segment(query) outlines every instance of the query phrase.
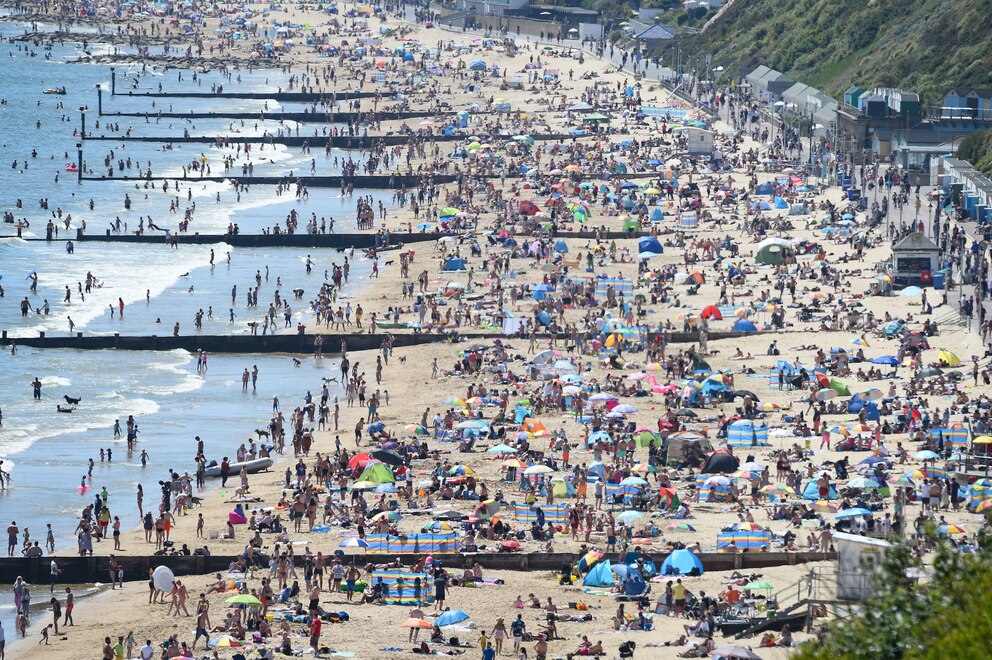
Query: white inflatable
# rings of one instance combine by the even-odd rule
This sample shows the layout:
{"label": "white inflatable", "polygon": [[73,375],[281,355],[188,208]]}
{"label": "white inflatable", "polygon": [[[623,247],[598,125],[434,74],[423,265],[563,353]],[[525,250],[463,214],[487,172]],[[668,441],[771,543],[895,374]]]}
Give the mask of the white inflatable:
{"label": "white inflatable", "polygon": [[164,592],[169,592],[173,589],[175,577],[171,569],[165,566],[159,566],[154,569],[152,576],[153,582],[155,588]]}

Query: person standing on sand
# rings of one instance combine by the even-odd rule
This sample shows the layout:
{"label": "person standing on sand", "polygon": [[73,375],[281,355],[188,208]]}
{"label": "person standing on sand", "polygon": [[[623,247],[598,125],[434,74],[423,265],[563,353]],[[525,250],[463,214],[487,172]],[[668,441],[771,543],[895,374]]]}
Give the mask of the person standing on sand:
{"label": "person standing on sand", "polygon": [[65,614],[64,613],[63,627],[68,626],[74,626],[74,621],[72,616],[72,612],[74,608],[74,595],[70,587],[65,588],[66,595]]}

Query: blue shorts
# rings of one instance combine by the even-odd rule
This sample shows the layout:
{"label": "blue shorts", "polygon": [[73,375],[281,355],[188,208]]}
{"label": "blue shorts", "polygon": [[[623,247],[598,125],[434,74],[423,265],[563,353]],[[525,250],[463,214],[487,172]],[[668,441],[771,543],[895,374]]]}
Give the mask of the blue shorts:
{"label": "blue shorts", "polygon": [[355,581],[353,580],[347,580],[346,582],[346,586],[345,590],[348,591],[354,591],[355,589]]}

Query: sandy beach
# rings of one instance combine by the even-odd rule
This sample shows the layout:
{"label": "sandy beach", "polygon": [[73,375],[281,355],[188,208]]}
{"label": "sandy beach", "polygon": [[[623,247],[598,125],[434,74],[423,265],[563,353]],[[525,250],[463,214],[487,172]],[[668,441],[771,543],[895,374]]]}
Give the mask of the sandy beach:
{"label": "sandy beach", "polygon": [[[142,512],[168,525],[168,550],[208,548],[211,555],[271,555],[248,577],[234,567],[221,578],[248,595],[263,595],[262,577],[299,582],[299,592],[269,610],[270,635],[239,631],[244,646],[195,647],[190,657],[250,657],[283,644],[278,623],[296,601],[304,618],[310,599],[327,613],[348,612],[347,621],[323,624],[321,657],[385,658],[413,654],[405,621],[443,613],[434,606],[358,604],[329,589],[335,550],[353,552],[372,535],[414,536],[430,525],[462,550],[578,553],[666,555],[673,550],[739,552],[749,530],[759,539],[746,551],[830,552],[833,528],[892,537],[912,536],[924,513],[919,502],[895,504],[901,488],[938,497],[932,521],[964,545],[987,524],[974,495],[950,490],[947,459],[961,446],[937,443],[929,428],[984,428],[968,404],[988,395],[989,368],[980,332],[949,322],[952,291],[899,292],[886,269],[896,235],[912,233],[912,200],[896,218],[850,207],[835,178],[808,172],[810,153],[762,139],[763,121],[738,122],[739,90],[696,91],[719,110],[710,115],[664,89],[577,48],[426,26],[385,11],[372,18],[344,14],[361,6],[342,2],[335,16],[308,6],[264,6],[265,33],[233,39],[237,16],[262,5],[245,4],[195,19],[197,39],[179,36],[181,23],[130,15],[108,22],[123,35],[90,34],[95,42],[189,52],[198,64],[289,67],[301,89],[383,91],[383,98],[361,98],[349,109],[376,113],[388,107],[438,112],[425,119],[369,121],[359,135],[419,134],[416,144],[348,152],[358,173],[462,174],[462,181],[378,193],[374,204],[344,194],[347,231],[389,231],[397,241],[413,231],[440,231],[442,239],[375,253],[350,252],[364,279],[345,294],[300,279],[303,258],[332,273],[342,254],[312,250],[300,254],[281,289],[307,288],[273,332],[378,333],[383,349],[290,358],[307,362],[291,398],[278,402],[283,418],[264,430],[227,418],[228,436],[207,441],[204,460],[270,453],[270,469],[195,486],[195,464],[175,465],[166,519],[154,481],[170,477],[153,461],[154,479],[144,477],[140,514],[135,492],[114,491],[104,503],[120,521],[119,543],[82,533],[98,560],[154,554],[156,532],[142,529]],[[588,566],[566,587],[553,572],[484,571],[480,581],[450,586],[445,605],[470,617],[442,631],[460,647],[428,642],[437,653],[480,657],[479,639],[522,614],[528,634],[547,629],[548,610],[513,607],[518,597],[557,604],[557,637],[548,641],[548,659],[577,652],[584,636],[614,659],[623,641],[635,641],[637,657],[678,658],[707,635],[678,638],[701,619],[664,615],[666,581],[680,578],[698,599],[707,593],[727,613],[741,592],[763,614],[768,596],[837,564],[824,561],[772,567],[746,574],[648,575],[647,608],[628,600],[621,624],[612,585],[584,587]],[[16,642],[13,621],[3,621],[14,658],[100,658],[105,637],[133,636],[132,658],[149,638],[160,656],[170,637],[192,646],[200,596],[218,581],[214,575],[178,576],[188,595],[188,613],[168,613],[170,596],[151,604],[147,576],[126,574],[123,586],[78,601],[74,626],[37,644],[51,614],[33,613],[28,638]],[[712,133],[720,166],[686,152],[685,134],[704,125]],[[210,146],[202,163],[268,167],[259,155]],[[562,520],[536,528],[518,514],[529,503],[567,506]],[[238,590],[206,594],[211,629],[240,608],[226,603]],[[717,633],[713,646],[745,645],[766,659],[787,658],[787,647],[758,648],[760,638],[724,639]],[[295,653],[310,654],[307,622],[288,624],[286,637]],[[302,225],[327,213],[316,195],[295,198]],[[433,334],[437,342],[391,349],[389,334]],[[304,585],[319,552],[326,584],[314,600]],[[315,172],[339,175],[349,165],[315,154]],[[164,66],[162,57],[123,52],[113,58]],[[226,290],[205,294],[200,304],[227,310]],[[833,155],[821,144],[816,172],[834,171]],[[96,1],[97,16],[69,29],[75,35],[112,8]],[[235,206],[235,192],[222,184],[216,202]],[[365,563],[386,565],[394,556],[369,552]],[[450,125],[464,140],[434,141]],[[55,557],[78,555],[78,548],[60,544]],[[45,601],[44,585],[32,585],[33,603]],[[273,217],[266,229],[286,228],[288,218]],[[568,135],[564,141],[533,140],[544,133]],[[676,455],[674,440],[701,453]],[[455,127],[461,110],[472,111],[468,125]],[[290,48],[264,46],[279,39],[295,41]],[[923,324],[949,320],[934,334]],[[704,469],[725,459],[732,469]],[[842,512],[870,505],[866,515]],[[576,510],[572,537],[567,510]],[[794,629],[797,644],[811,636]],[[253,414],[271,404],[255,400]]]}

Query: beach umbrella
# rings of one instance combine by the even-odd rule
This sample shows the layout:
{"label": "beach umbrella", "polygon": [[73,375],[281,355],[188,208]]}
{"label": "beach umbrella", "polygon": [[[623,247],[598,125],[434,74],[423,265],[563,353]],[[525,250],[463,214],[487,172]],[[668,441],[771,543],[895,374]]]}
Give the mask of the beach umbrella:
{"label": "beach umbrella", "polygon": [[672,530],[685,531],[689,531],[693,532],[697,530],[690,524],[686,522],[673,521],[667,525],[667,529]]}
{"label": "beach umbrella", "polygon": [[450,523],[443,521],[435,521],[429,525],[424,526],[422,529],[423,532],[441,533],[454,531],[454,527]]}
{"label": "beach umbrella", "polygon": [[215,648],[221,647],[229,647],[234,648],[243,646],[243,643],[235,637],[228,635],[222,635],[208,642],[208,646]]}
{"label": "beach umbrella", "polygon": [[527,467],[527,464],[520,460],[521,459],[513,458],[505,461],[501,463],[502,467],[511,468],[522,469]]}
{"label": "beach umbrella", "polygon": [[382,511],[371,518],[369,522],[378,522],[385,519],[391,522],[398,522],[401,518],[401,513],[394,511]]}
{"label": "beach umbrella", "polygon": [[883,486],[876,480],[872,478],[858,477],[847,482],[846,487],[858,489],[877,489]]}
{"label": "beach umbrella", "polygon": [[400,624],[400,627],[405,628],[414,628],[418,629],[422,628],[424,629],[433,628],[434,624],[424,619],[410,618]]}
{"label": "beach umbrella", "polygon": [[965,529],[957,525],[953,524],[947,524],[939,526],[939,532],[946,535],[951,534],[962,534],[967,533]]}
{"label": "beach umbrella", "polygon": [[418,424],[408,424],[404,429],[407,433],[411,433],[417,435],[429,435],[429,431],[424,427]]}
{"label": "beach umbrella", "polygon": [[385,449],[378,449],[371,454],[373,458],[387,464],[399,466],[403,465],[404,461],[403,457],[399,454],[391,450]]}
{"label": "beach umbrella", "polygon": [[830,502],[826,500],[820,500],[813,504],[812,509],[817,512],[826,513],[833,513],[837,512],[839,508],[837,504]]}
{"label": "beach umbrella", "polygon": [[487,453],[498,454],[508,454],[515,453],[518,451],[516,449],[508,445],[502,443],[487,449]]}
{"label": "beach umbrella", "polygon": [[586,553],[578,562],[577,567],[580,571],[587,571],[593,567],[604,555],[604,553],[594,550]]}
{"label": "beach umbrella", "polygon": [[735,523],[732,528],[735,531],[761,531],[765,528],[754,522],[746,521]]}
{"label": "beach umbrella", "polygon": [[449,469],[448,474],[454,476],[462,475],[467,476],[474,476],[475,472],[473,468],[463,465],[455,465]]}
{"label": "beach umbrella", "polygon": [[866,401],[875,401],[880,400],[884,397],[884,393],[880,389],[876,388],[872,388],[858,394],[859,399]]}
{"label": "beach umbrella", "polygon": [[631,476],[622,480],[620,483],[621,486],[645,486],[649,483],[644,479],[639,477]]}
{"label": "beach umbrella", "polygon": [[646,475],[650,473],[654,473],[658,470],[654,466],[647,463],[639,463],[631,469],[635,472]]}
{"label": "beach umbrella", "polygon": [[459,210],[455,208],[451,207],[445,207],[439,211],[439,216],[441,217],[454,216],[458,214]]}
{"label": "beach umbrella", "polygon": [[645,515],[643,512],[634,510],[627,510],[618,515],[617,518],[619,520],[626,523],[631,522],[644,516]]}
{"label": "beach umbrella", "polygon": [[825,401],[830,400],[835,398],[839,395],[835,390],[828,388],[824,388],[816,391],[815,398],[819,401]]}
{"label": "beach umbrella", "polygon": [[753,591],[762,590],[766,590],[771,591],[774,587],[767,582],[763,581],[756,581],[746,584],[743,588],[746,590]]}
{"label": "beach umbrella", "polygon": [[893,366],[897,366],[901,363],[894,356],[886,355],[884,356],[877,357],[872,360],[872,363],[877,364]]}
{"label": "beach umbrella", "polygon": [[985,436],[980,436],[976,438],[972,441],[972,444],[992,444],[992,436],[983,435]]}
{"label": "beach umbrella", "polygon": [[242,594],[226,599],[224,603],[235,605],[262,606],[262,602],[256,597],[250,594]]}
{"label": "beach umbrella", "polygon": [[356,537],[354,538],[346,539],[339,544],[339,547],[344,548],[350,548],[354,547],[361,548],[368,548],[368,543],[362,539]]}
{"label": "beach umbrella", "polygon": [[484,518],[491,517],[500,511],[500,503],[494,499],[490,499],[479,503],[475,508],[475,512],[479,517]]}
{"label": "beach umbrella", "polygon": [[866,516],[871,516],[871,511],[863,508],[855,507],[839,511],[836,515],[836,517],[841,519]]}
{"label": "beach umbrella", "polygon": [[908,286],[901,290],[899,295],[903,297],[914,297],[919,296],[923,293],[923,289],[917,286]]}
{"label": "beach umbrella", "polygon": [[369,481],[357,481],[350,486],[350,490],[371,490],[375,489],[378,485],[377,483]]}
{"label": "beach umbrella", "polygon": [[448,610],[444,612],[435,619],[434,624],[440,627],[450,626],[467,620],[470,618],[468,614],[461,610],[456,609],[454,610]]}
{"label": "beach umbrella", "polygon": [[[484,430],[488,430],[489,426],[483,420],[468,420],[456,424],[454,428],[458,430],[469,430],[473,429]],[[477,402],[467,401],[467,403],[479,403]],[[473,397],[474,399],[478,397]]]}
{"label": "beach umbrella", "polygon": [[791,487],[784,484],[771,484],[761,488],[761,492],[767,494],[775,494],[798,495],[798,491]]}
{"label": "beach umbrella", "polygon": [[914,458],[925,461],[930,460],[935,460],[939,458],[938,454],[930,450],[922,450],[914,454]]}
{"label": "beach umbrella", "polygon": [[527,468],[524,472],[524,476],[530,476],[534,475],[545,474],[553,472],[552,468],[542,464],[538,464]]}

